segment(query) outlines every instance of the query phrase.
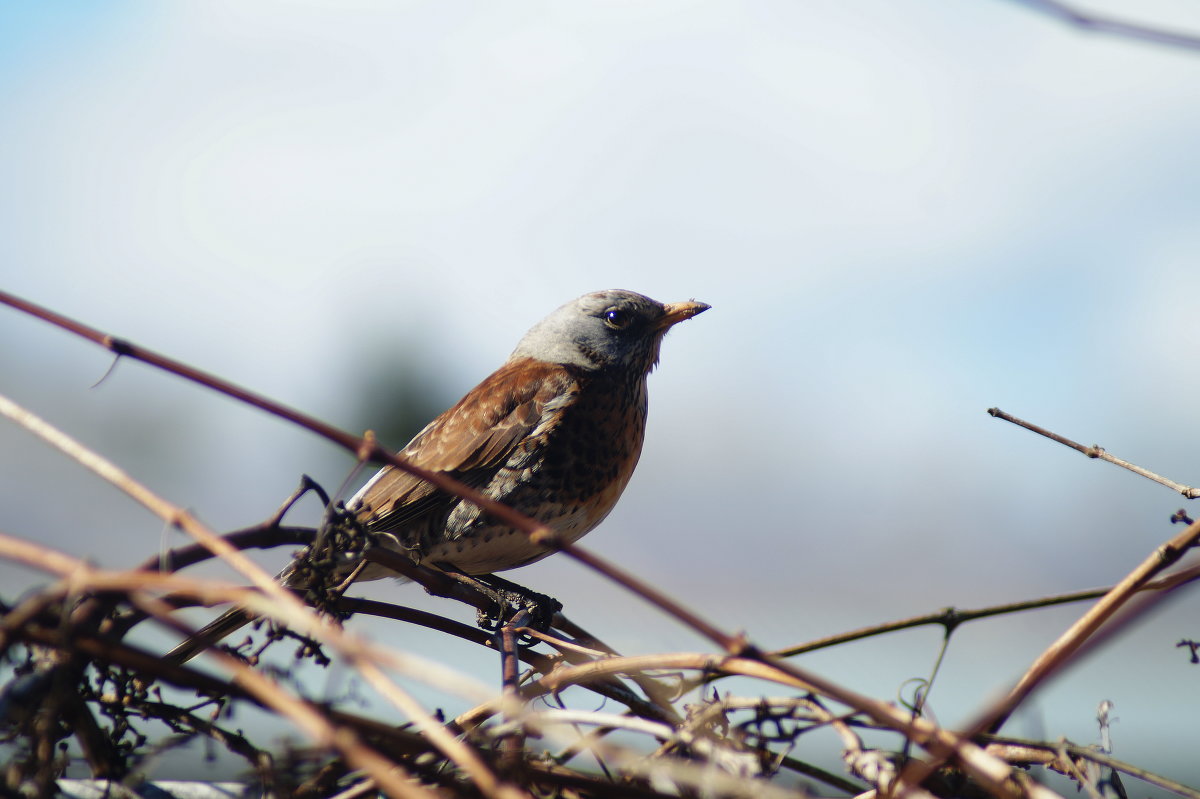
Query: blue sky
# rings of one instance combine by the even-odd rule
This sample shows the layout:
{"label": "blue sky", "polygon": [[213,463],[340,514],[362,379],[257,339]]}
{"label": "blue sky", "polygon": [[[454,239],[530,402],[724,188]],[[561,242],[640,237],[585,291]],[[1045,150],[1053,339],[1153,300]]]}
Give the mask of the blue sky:
{"label": "blue sky", "polygon": [[[714,310],[672,332],[652,384],[650,432],[641,467],[617,512],[585,542],[720,620],[777,646],[951,604],[973,606],[1113,583],[1172,532],[1164,521],[1183,499],[987,417],[992,404],[1190,483],[1199,482],[1194,457],[1200,184],[1200,55],[1072,31],[1013,2],[584,2],[564,3],[246,3],[11,4],[0,11],[0,256],[6,289],[221,374],[343,426],[367,426],[358,397],[373,371],[415,361],[445,406],[501,362],[524,330],[563,301],[593,288],[629,287],[666,301],[698,297]],[[305,472],[336,485],[350,460],[287,426],[128,363],[96,389],[106,357],[14,313],[1,313],[0,388],[221,528],[261,519]],[[1039,702],[1044,733],[1091,741],[1095,704],[1116,701],[1118,757],[1146,764],[1193,719],[1194,671],[1170,647],[1195,631],[1184,600],[1055,685]],[[0,427],[6,497],[0,526],[118,566],[157,548],[158,523],[17,431]],[[952,723],[1012,678],[1073,618],[1068,611],[973,627],[952,650],[933,706]],[[931,636],[911,635],[812,661],[858,688],[885,696],[932,661]],[[583,622],[601,626],[612,607],[637,606],[572,564],[551,559],[511,576],[559,596]],[[697,641],[646,613],[646,629],[601,631],[627,651],[696,647]],[[1200,11],[1184,1],[1137,4],[1146,18],[1200,31]],[[1113,676],[1148,661],[1160,676],[1152,681]]]}

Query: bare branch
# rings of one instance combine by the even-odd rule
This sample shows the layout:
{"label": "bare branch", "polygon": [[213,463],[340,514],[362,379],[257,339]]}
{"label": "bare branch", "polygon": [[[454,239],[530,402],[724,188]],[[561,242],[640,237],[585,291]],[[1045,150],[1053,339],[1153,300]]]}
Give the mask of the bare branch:
{"label": "bare branch", "polygon": [[1200,489],[1183,485],[1138,466],[1111,455],[1099,446],[1084,446],[1072,440],[1004,412],[998,408],[988,408],[989,415],[1010,422],[1076,450],[1090,458],[1104,460],[1124,468],[1174,490],[1190,500],[1200,496]]}
{"label": "bare branch", "polygon": [[1178,782],[1114,758],[1090,746],[1080,746],[1066,742],[1050,743],[1002,736],[984,736],[988,742],[986,751],[1014,764],[1040,764],[1066,773],[1059,761],[1061,752],[1069,754],[1072,758],[1089,761],[1099,765],[1117,770],[1187,799],[1200,799],[1200,792]]}
{"label": "bare branch", "polygon": [[[950,631],[965,623],[987,618],[1100,598],[1111,591],[1112,586],[974,609],[959,609],[951,607],[931,613],[862,628],[795,645],[768,653],[771,657],[791,657],[825,648],[915,627],[935,625],[941,626]],[[1139,591],[1170,590],[1188,582],[1200,579],[1200,566],[1194,566],[1170,575],[1150,581],[1136,589]]]}
{"label": "bare branch", "polygon": [[356,454],[360,461],[387,463],[416,476],[443,490],[467,500],[513,527],[529,534],[539,532],[550,534],[550,530],[536,521],[484,495],[480,492],[442,473],[430,471],[414,465],[378,444],[372,434],[359,437],[340,430],[316,418],[295,410],[201,370],[98,330],[4,291],[0,291],[0,302],[48,322],[104,347],[120,357],[130,357],[231,397],[296,424]]}
{"label": "bare branch", "polygon": [[[981,733],[997,731],[1014,709],[1053,674],[1077,657],[1089,639],[1125,605],[1155,575],[1176,562],[1200,540],[1200,522],[1196,522],[1158,548],[1094,605],[1038,657],[1008,694],[987,708],[968,729],[967,737],[972,739]],[[943,761],[942,755],[935,755],[934,761],[909,768],[902,777],[903,784],[918,785]],[[1169,591],[1163,591],[1146,599],[1138,610],[1143,613],[1167,595]]]}
{"label": "bare branch", "polygon": [[[380,449],[371,435],[354,437],[225,381],[0,292],[2,301],[98,343],[118,356],[135,358],[280,416],[354,451],[360,459],[386,461],[477,504],[542,545],[560,551],[710,640],[719,651],[624,657],[559,613],[539,629],[521,615],[507,616],[496,635],[414,608],[336,595],[317,601],[335,615],[361,613],[415,624],[492,649],[501,657],[500,695],[436,663],[353,636],[316,614],[242,555],[243,548],[308,541],[317,531],[279,526],[292,500],[261,525],[221,536],[33,415],[0,398],[1,410],[193,536],[197,542],[123,572],[105,570],[31,542],[0,535],[0,556],[57,575],[58,582],[24,599],[0,618],[0,653],[11,659],[35,650],[48,652],[59,684],[84,686],[74,706],[62,705],[79,723],[75,734],[97,770],[106,759],[104,730],[89,713],[122,713],[121,692],[141,684],[134,706],[190,735],[211,735],[253,760],[266,750],[214,726],[206,733],[199,708],[211,706],[215,714],[235,703],[252,702],[288,720],[321,746],[321,769],[300,789],[309,795],[478,796],[513,799],[529,794],[651,798],[695,792],[724,796],[793,796],[768,777],[791,770],[857,793],[863,786],[794,759],[794,748],[807,730],[834,729],[847,766],[881,795],[939,797],[962,774],[975,790],[1005,799],[1048,799],[1055,795],[1018,772],[968,734],[954,733],[905,708],[864,695],[782,659],[803,652],[919,625],[938,624],[949,633],[965,622],[1098,597],[1096,606],[1033,665],[1009,698],[1014,702],[1139,611],[1127,601],[1138,591],[1166,591],[1200,576],[1200,566],[1152,579],[1198,537],[1192,527],[1163,547],[1157,561],[1108,591],[1087,591],[972,610],[948,610],[869,627],[767,654],[744,634],[722,629],[685,604],[616,564],[554,537],[548,529],[440,475],[428,475]],[[120,639],[138,619],[148,618],[182,634],[189,633],[172,609],[193,602],[236,604],[250,614],[273,621],[264,641],[209,653],[228,678],[214,678],[130,647]],[[315,704],[286,687],[288,670],[250,668],[281,635],[304,640],[299,659],[329,646],[361,680],[413,722],[414,731]],[[362,555],[421,584],[427,591],[488,611],[506,598],[383,548],[369,546]],[[447,724],[400,688],[391,671],[482,703]],[[255,587],[244,588],[168,573],[215,555],[242,568]],[[728,675],[780,685],[789,696],[745,698],[723,696],[701,683]],[[176,710],[144,698],[155,680],[200,692],[200,705]],[[622,714],[569,708],[565,692],[585,688],[623,705]],[[615,729],[650,735],[663,743],[652,753],[620,745]],[[872,744],[885,731],[902,741],[894,751],[866,746],[855,730],[873,729]],[[1099,459],[1103,450],[1084,447],[996,411],[999,415]],[[569,742],[557,756],[532,750],[543,733]],[[566,764],[585,751],[596,758],[603,775],[588,774]],[[107,694],[92,692],[83,673],[100,668]],[[1096,781],[1072,762],[1068,772],[1090,790]],[[555,647],[548,655],[530,650],[531,641]],[[533,709],[533,700],[561,705],[561,710]],[[923,762],[909,755],[913,744],[929,753]],[[824,697],[845,710],[830,712],[820,703]],[[292,499],[313,488],[306,480]]]}
{"label": "bare branch", "polygon": [[1072,6],[1057,0],[1018,0],[1021,4],[1060,20],[1084,31],[1108,34],[1130,39],[1177,47],[1190,50],[1200,50],[1200,36],[1193,35],[1149,26],[1135,22],[1083,12]]}

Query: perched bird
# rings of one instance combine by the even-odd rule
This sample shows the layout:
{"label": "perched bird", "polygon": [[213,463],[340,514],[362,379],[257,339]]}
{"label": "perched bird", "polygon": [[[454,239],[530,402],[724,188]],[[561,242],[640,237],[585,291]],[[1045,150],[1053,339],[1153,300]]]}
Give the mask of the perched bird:
{"label": "perched bird", "polygon": [[[614,507],[630,479],[641,453],[647,416],[647,376],[657,363],[662,339],[671,327],[711,307],[695,301],[664,304],[628,290],[592,292],[563,305],[528,331],[505,363],[414,437],[398,454],[419,467],[449,475],[551,528],[561,538],[572,543],[597,526]],[[346,503],[347,510],[383,544],[411,556],[415,561],[478,576],[528,565],[553,551],[531,542],[528,535],[488,516],[472,503],[438,489],[391,464],[383,468]],[[245,623],[249,618],[234,609],[167,655],[181,661]],[[370,564],[356,576],[361,580],[395,575],[377,564]],[[286,570],[280,577],[287,584],[297,587]]]}

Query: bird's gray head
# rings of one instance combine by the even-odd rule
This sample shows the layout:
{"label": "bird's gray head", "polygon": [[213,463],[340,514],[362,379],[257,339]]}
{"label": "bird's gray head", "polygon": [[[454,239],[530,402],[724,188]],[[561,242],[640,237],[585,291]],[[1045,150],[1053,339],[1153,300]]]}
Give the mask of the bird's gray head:
{"label": "bird's gray head", "polygon": [[632,370],[641,375],[648,373],[657,362],[662,338],[670,327],[707,310],[709,305],[693,301],[663,304],[641,294],[624,290],[606,290],[587,294],[562,306],[532,328],[521,340],[511,358],[526,357],[540,361],[573,365],[591,371],[610,369]]}

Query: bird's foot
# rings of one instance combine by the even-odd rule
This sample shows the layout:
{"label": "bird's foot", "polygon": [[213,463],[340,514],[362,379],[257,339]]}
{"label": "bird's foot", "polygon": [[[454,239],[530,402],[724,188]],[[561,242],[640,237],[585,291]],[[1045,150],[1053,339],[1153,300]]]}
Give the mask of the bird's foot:
{"label": "bird's foot", "polygon": [[495,630],[507,623],[523,610],[529,615],[525,625],[543,632],[550,630],[554,615],[564,607],[558,600],[493,575],[473,578],[477,588],[495,603],[495,607],[487,610],[479,609],[477,613],[477,624],[485,630]]}

